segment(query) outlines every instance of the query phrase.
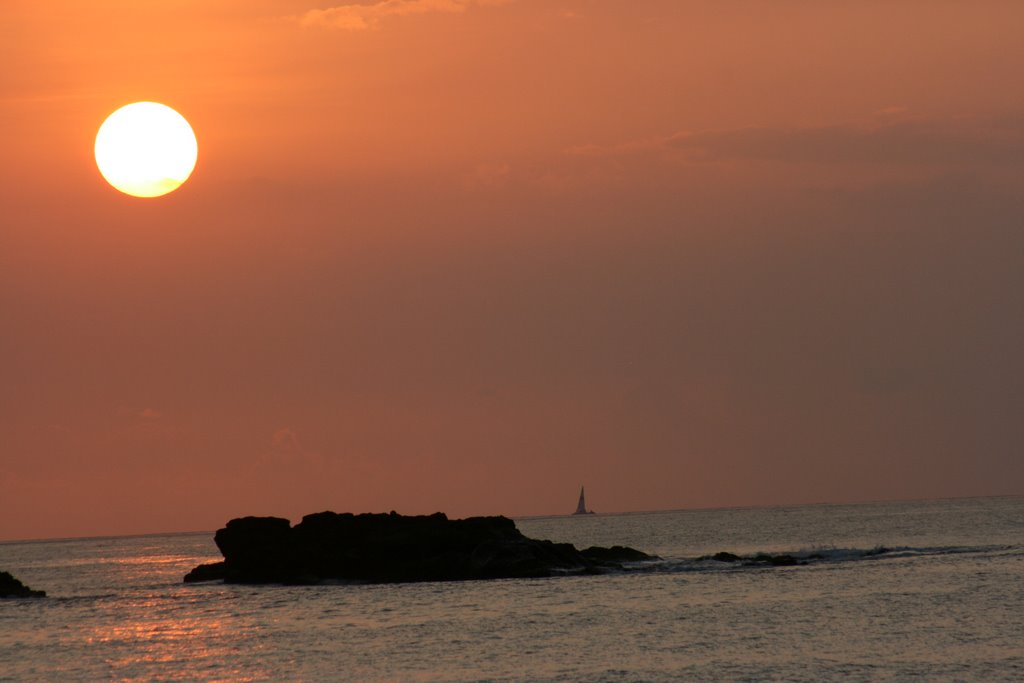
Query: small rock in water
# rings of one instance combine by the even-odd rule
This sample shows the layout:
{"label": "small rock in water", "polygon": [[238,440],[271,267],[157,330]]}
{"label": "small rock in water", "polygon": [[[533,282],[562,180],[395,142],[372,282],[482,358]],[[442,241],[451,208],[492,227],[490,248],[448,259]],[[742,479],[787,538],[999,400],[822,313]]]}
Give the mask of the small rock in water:
{"label": "small rock in water", "polygon": [[709,558],[716,561],[725,562],[736,562],[742,560],[739,556],[732,553],[722,551],[717,553]]}
{"label": "small rock in water", "polygon": [[776,555],[771,555],[764,553],[760,553],[752,557],[744,557],[728,552],[721,551],[711,556],[702,556],[696,559],[699,561],[706,561],[710,560],[733,563],[738,562],[742,562],[744,566],[761,566],[765,565],[776,566],[793,566],[807,563],[805,561],[801,561],[791,555],[786,554]]}
{"label": "small rock in water", "polygon": [[0,571],[0,598],[25,598],[46,597],[45,591],[37,590],[33,590],[23,584],[16,578],[9,573],[4,571]]}
{"label": "small rock in water", "polygon": [[801,562],[794,557],[788,554],[772,555],[760,553],[745,563],[750,566],[762,565],[779,566],[795,566],[799,564],[806,564],[806,562]]}
{"label": "small rock in water", "polygon": [[795,566],[800,562],[794,557],[787,554],[770,556],[769,557],[767,562],[773,566]]}

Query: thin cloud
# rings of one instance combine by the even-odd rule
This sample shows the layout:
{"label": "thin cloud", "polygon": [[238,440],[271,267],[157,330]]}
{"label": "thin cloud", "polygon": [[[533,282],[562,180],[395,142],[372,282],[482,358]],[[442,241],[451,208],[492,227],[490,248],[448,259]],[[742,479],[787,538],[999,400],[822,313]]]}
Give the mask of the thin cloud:
{"label": "thin cloud", "polygon": [[909,108],[904,106],[897,105],[893,105],[879,109],[875,115],[888,117],[905,115],[909,112]]}
{"label": "thin cloud", "polygon": [[476,5],[484,6],[504,4],[513,0],[383,0],[370,4],[347,4],[325,9],[312,9],[297,19],[302,26],[319,26],[354,31],[376,28],[382,20],[392,17],[399,17],[432,13],[463,13],[471,6]]}
{"label": "thin cloud", "polygon": [[648,153],[665,149],[667,144],[672,138],[654,138],[652,139],[635,140],[609,145],[584,144],[571,147],[565,150],[566,155],[578,157],[617,157]]}
{"label": "thin cloud", "polygon": [[115,415],[120,419],[130,421],[138,421],[147,422],[161,419],[164,416],[162,412],[154,408],[148,406],[140,408],[138,406],[120,405],[115,410]]}
{"label": "thin cloud", "polygon": [[486,164],[480,164],[470,173],[465,178],[465,185],[468,187],[483,188],[491,188],[503,186],[507,184],[511,176],[511,165],[505,162],[500,163]]}
{"label": "thin cloud", "polygon": [[271,438],[271,443],[274,449],[286,452],[303,453],[304,450],[297,435],[292,429],[286,427],[278,429],[274,432]]}
{"label": "thin cloud", "polygon": [[263,464],[272,467],[295,467],[293,466],[320,468],[325,465],[325,459],[318,451],[310,450],[304,446],[295,430],[289,427],[282,427],[273,432],[270,442],[270,448],[261,459]]}
{"label": "thin cloud", "polygon": [[664,138],[631,141],[609,146],[584,145],[566,149],[566,155],[578,157],[617,157],[656,153],[667,153],[691,162],[709,162],[742,160],[788,163],[843,164],[888,164],[1021,166],[1024,162],[1024,116],[1003,119],[907,120],[871,125],[846,124],[811,127],[753,127],[678,133]]}
{"label": "thin cloud", "polygon": [[1024,127],[1019,120],[1013,125],[1002,125],[989,121],[929,121],[921,120],[870,126],[839,125],[818,127],[772,128],[751,128],[678,134],[668,139],[665,145],[696,159],[714,160],[737,159],[803,163],[925,164],[986,165],[1020,164],[1024,156]]}

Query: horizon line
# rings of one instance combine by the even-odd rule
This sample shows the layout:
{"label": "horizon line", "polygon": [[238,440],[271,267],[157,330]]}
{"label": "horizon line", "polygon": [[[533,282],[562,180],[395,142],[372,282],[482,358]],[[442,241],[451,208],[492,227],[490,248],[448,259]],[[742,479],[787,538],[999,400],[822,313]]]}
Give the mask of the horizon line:
{"label": "horizon line", "polygon": [[[899,498],[862,500],[839,502],[822,501],[799,503],[735,505],[729,506],[635,510],[600,512],[585,517],[591,519],[606,516],[634,515],[679,512],[702,512],[738,510],[827,506],[866,505],[889,503],[934,502],[981,499],[1024,498],[1024,493],[1005,494],[944,496],[932,498]],[[54,543],[76,541],[85,541],[193,535],[217,532],[213,530],[168,531],[57,537],[0,539],[0,545],[27,543]],[[473,517],[504,516],[514,520],[527,520],[550,519],[564,517],[574,517],[573,513],[550,513],[535,515],[471,515],[457,519]],[[351,514],[387,514],[395,510],[379,512],[363,512]],[[230,519],[237,519],[248,515],[242,515]],[[413,514],[408,516],[420,516]]]}

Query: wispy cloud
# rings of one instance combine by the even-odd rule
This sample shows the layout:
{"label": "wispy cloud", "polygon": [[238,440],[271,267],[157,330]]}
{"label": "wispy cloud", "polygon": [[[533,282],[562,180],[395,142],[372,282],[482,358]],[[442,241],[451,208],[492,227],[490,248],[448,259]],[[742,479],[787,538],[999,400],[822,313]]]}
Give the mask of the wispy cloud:
{"label": "wispy cloud", "polygon": [[376,28],[382,20],[389,18],[432,13],[461,13],[474,5],[499,5],[508,3],[513,0],[381,0],[370,4],[346,4],[324,9],[311,9],[297,19],[304,26],[319,26],[354,31]]}
{"label": "wispy cloud", "polygon": [[280,451],[300,453],[305,452],[295,431],[287,427],[278,429],[274,432],[271,438],[271,443],[273,448]]}
{"label": "wispy cloud", "polygon": [[827,126],[785,127],[757,127],[677,133],[668,137],[630,141],[611,146],[582,145],[565,150],[569,155],[581,157],[615,157],[659,152],[672,154],[694,162],[738,160],[790,163],[841,164],[1020,165],[1024,160],[1024,117],[996,120],[961,119],[957,120],[905,120],[869,125],[844,124]]}
{"label": "wispy cloud", "polygon": [[756,128],[675,135],[666,142],[669,146],[695,156],[717,159],[727,158],[792,162],[826,163],[983,164],[1020,163],[1024,149],[1024,129],[1020,126],[999,128],[991,122],[965,121],[950,122],[932,121],[908,121],[869,127],[845,125],[797,128]]}
{"label": "wispy cloud", "polygon": [[142,407],[126,405],[123,404],[116,407],[115,414],[120,419],[132,422],[141,420],[142,422],[157,420],[163,417],[163,413],[155,408],[148,406]]}
{"label": "wispy cloud", "polygon": [[283,466],[323,467],[325,461],[321,453],[306,448],[301,441],[297,432],[289,427],[283,427],[274,431],[270,440],[270,448],[261,461],[265,464],[276,467]]}
{"label": "wispy cloud", "polygon": [[511,167],[509,163],[505,162],[498,163],[486,163],[477,165],[465,178],[465,183],[467,187],[475,187],[479,188],[488,187],[490,188],[504,186],[508,182],[511,175]]}

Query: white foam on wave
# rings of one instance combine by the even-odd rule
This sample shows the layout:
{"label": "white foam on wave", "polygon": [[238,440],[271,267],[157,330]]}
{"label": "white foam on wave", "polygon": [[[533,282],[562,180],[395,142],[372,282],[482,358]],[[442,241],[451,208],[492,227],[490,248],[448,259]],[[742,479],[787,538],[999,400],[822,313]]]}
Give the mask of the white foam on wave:
{"label": "white foam on wave", "polygon": [[864,561],[889,560],[958,554],[987,554],[1024,553],[1024,547],[1000,546],[949,546],[931,547],[889,546],[880,545],[870,548],[840,548],[832,546],[819,546],[790,551],[761,552],[738,554],[725,552],[694,558],[666,558],[624,566],[625,571],[667,572],[672,573],[742,570],[845,563]]}

